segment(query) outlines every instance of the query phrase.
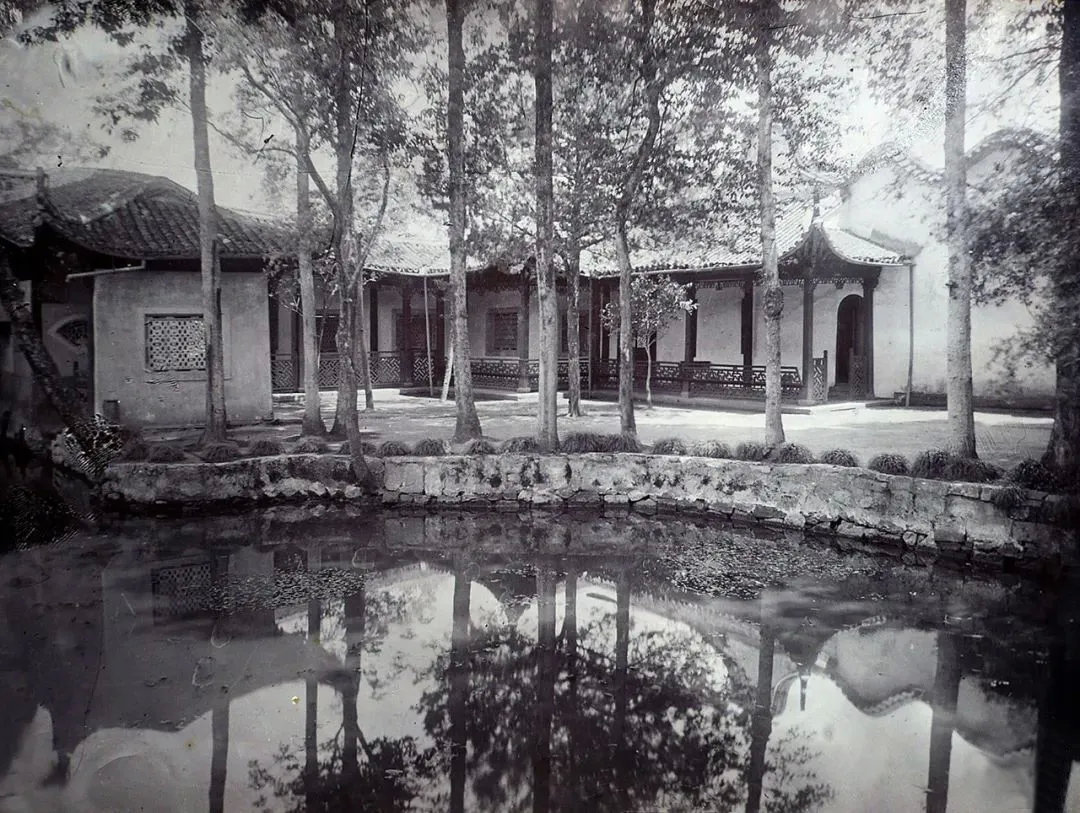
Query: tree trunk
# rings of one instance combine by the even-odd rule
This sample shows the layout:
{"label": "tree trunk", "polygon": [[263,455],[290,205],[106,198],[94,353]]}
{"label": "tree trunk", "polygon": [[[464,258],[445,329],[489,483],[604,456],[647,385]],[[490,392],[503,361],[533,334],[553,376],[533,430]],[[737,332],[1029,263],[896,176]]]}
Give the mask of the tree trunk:
{"label": "tree trunk", "polygon": [[212,748],[208,805],[209,813],[221,813],[225,810],[224,801],[227,776],[227,764],[229,745],[229,696],[220,693],[212,702],[211,722],[212,730]]}
{"label": "tree trunk", "polygon": [[194,160],[197,182],[200,249],[206,355],[206,421],[202,441],[225,441],[227,424],[224,383],[224,363],[221,304],[221,273],[218,249],[218,225],[212,174],[208,130],[208,112],[206,102],[206,68],[199,6],[196,0],[186,0],[184,7],[186,30],[187,59],[189,64],[189,97],[193,130]]}
{"label": "tree trunk", "polygon": [[616,251],[620,274],[619,280],[618,385],[618,395],[621,433],[636,435],[636,423],[633,404],[633,351],[632,328],[631,289],[632,266],[630,260],[625,223],[616,223]]}
{"label": "tree trunk", "polygon": [[967,244],[966,166],[965,143],[966,88],[966,0],[946,0],[945,141],[946,223],[948,258],[947,365],[948,445],[952,451],[965,457],[976,457],[973,410],[973,395],[970,336],[971,316],[972,276]]}
{"label": "tree trunk", "polygon": [[372,385],[370,371],[370,361],[368,349],[367,328],[364,320],[365,308],[365,284],[362,269],[358,269],[358,275],[356,303],[357,313],[354,324],[356,329],[355,340],[356,355],[360,384],[364,390],[366,412],[374,409]]}
{"label": "tree trunk", "polygon": [[781,379],[781,323],[783,307],[783,293],[780,283],[775,231],[775,203],[772,184],[772,140],[771,27],[774,16],[772,0],[762,0],[762,13],[760,37],[757,52],[758,90],[758,163],[763,271],[763,293],[766,330],[766,381],[765,404],[766,443],[776,446],[785,440],[781,411],[782,384]]}
{"label": "tree trunk", "polygon": [[552,726],[555,708],[555,685],[559,670],[557,664],[556,607],[556,575],[552,567],[543,565],[537,568],[536,581],[538,617],[536,688],[536,700],[532,748],[533,786],[533,812],[538,813],[548,813],[551,807],[552,751]]}
{"label": "tree trunk", "polygon": [[1070,472],[1075,479],[1080,463],[1080,334],[1075,315],[1080,305],[1080,246],[1075,235],[1080,234],[1080,4],[1065,1],[1062,5],[1062,41],[1059,66],[1060,110],[1059,118],[1060,138],[1061,188],[1064,210],[1070,214],[1071,222],[1065,233],[1073,235],[1071,262],[1058,269],[1052,282],[1053,286],[1056,338],[1055,373],[1056,377],[1055,418],[1050,441],[1044,459]]}
{"label": "tree trunk", "polygon": [[454,381],[456,412],[455,441],[461,442],[482,436],[481,428],[475,405],[471,372],[471,354],[468,331],[465,235],[466,217],[465,196],[464,111],[465,59],[463,44],[464,0],[446,0],[448,39],[448,80],[447,129],[449,175],[449,215],[450,285],[455,358]]}
{"label": "tree trunk", "polygon": [[646,403],[648,409],[652,409],[653,404],[652,399],[651,381],[652,369],[652,355],[651,344],[647,342],[646,346],[647,372],[645,384],[646,386]]}
{"label": "tree trunk", "polygon": [[580,417],[585,415],[581,405],[580,340],[580,249],[576,247],[572,251],[569,270],[569,290],[567,314],[567,340],[568,362],[567,366],[568,386],[568,417]]}
{"label": "tree trunk", "polygon": [[773,665],[775,650],[775,634],[770,625],[763,618],[760,633],[758,675],[754,708],[751,715],[751,738],[747,780],[748,796],[745,809],[747,813],[758,813],[761,809],[762,794],[764,779],[767,768],[766,758],[768,742],[772,728],[772,710],[771,705],[773,686]]}
{"label": "tree trunk", "polygon": [[535,171],[537,210],[537,233],[536,246],[538,305],[540,333],[540,360],[537,440],[544,451],[558,450],[557,414],[558,408],[558,308],[553,261],[554,216],[553,207],[553,141],[552,128],[553,106],[552,80],[553,0],[537,0],[534,75],[536,93],[535,106]]}
{"label": "tree trunk", "polygon": [[[337,344],[342,374],[342,388],[344,400],[342,408],[345,435],[349,445],[353,470],[360,485],[368,490],[372,485],[372,476],[363,454],[362,445],[358,422],[357,401],[358,389],[353,340],[356,330],[357,309],[353,290],[341,298],[341,314],[337,335]],[[344,289],[350,288],[346,282]]]}
{"label": "tree trunk", "polygon": [[73,435],[89,462],[94,462],[91,458],[96,443],[95,435],[85,420],[87,415],[82,406],[83,401],[78,394],[63,382],[60,371],[44,344],[37,326],[34,321],[30,304],[24,301],[22,291],[14,274],[6,251],[0,246],[0,302],[10,318],[15,339],[31,370],[35,384],[43,391],[50,404]]}
{"label": "tree trunk", "polygon": [[450,660],[448,674],[449,685],[448,710],[450,726],[450,793],[449,810],[453,813],[463,813],[467,765],[468,702],[469,684],[469,633],[471,584],[464,572],[464,564],[456,561],[455,568],[452,613],[452,632]]}
{"label": "tree trunk", "polygon": [[647,128],[640,143],[616,204],[614,216],[616,253],[619,269],[620,320],[619,325],[619,393],[620,429],[622,433],[637,436],[633,407],[633,359],[631,289],[632,270],[627,235],[629,217],[646,167],[651,157],[661,123],[660,98],[662,88],[658,79],[650,38],[655,17],[656,0],[641,0],[641,17],[635,43],[641,58],[640,72],[646,95]]}
{"label": "tree trunk", "polygon": [[309,142],[306,131],[298,126],[295,131],[297,145],[297,215],[298,233],[297,237],[298,269],[301,303],[302,335],[304,363],[304,379],[305,407],[301,431],[303,435],[322,436],[325,432],[320,405],[317,322],[317,309],[311,253],[311,227],[310,178],[307,164],[309,147]]}

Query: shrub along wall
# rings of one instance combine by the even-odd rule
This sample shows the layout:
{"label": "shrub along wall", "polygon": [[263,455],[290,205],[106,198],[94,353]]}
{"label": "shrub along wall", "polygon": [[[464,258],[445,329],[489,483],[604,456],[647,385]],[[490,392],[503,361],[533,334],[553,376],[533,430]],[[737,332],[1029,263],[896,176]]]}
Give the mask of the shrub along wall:
{"label": "shrub along wall", "polygon": [[[713,459],[635,454],[503,455],[369,459],[381,488],[374,502],[414,505],[443,504],[515,509],[521,506],[627,508],[645,513],[681,512],[711,515],[857,539],[902,555],[907,561],[932,562],[940,558],[992,568],[1036,568],[1074,561],[1077,539],[1060,507],[1064,498],[1026,490],[1020,500],[994,502],[1002,486],[927,480],[822,464],[772,464]],[[355,483],[347,457],[311,454],[237,460],[224,463],[114,464],[107,470],[101,494],[107,504],[135,509],[181,509],[245,503],[275,503],[317,498],[369,502]]]}

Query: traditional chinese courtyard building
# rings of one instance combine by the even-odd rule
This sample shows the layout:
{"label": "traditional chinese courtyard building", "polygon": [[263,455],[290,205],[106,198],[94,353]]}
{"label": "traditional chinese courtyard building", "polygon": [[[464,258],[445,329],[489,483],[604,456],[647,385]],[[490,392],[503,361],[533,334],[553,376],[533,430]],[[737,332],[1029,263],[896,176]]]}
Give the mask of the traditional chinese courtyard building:
{"label": "traditional chinese courtyard building", "polygon": [[[46,345],[63,374],[80,387],[95,411],[137,425],[185,425],[203,421],[205,370],[196,196],[171,181],[129,171],[65,169],[47,174],[13,170],[0,172],[0,248],[9,256]],[[777,239],[784,296],[781,343],[783,396],[788,405],[890,399],[910,391],[913,403],[944,401],[948,290],[941,175],[892,146],[870,154],[840,188],[817,207],[787,209],[778,220]],[[661,400],[758,409],[763,400],[765,346],[759,245],[750,229],[744,242],[688,245],[674,239],[632,254],[636,273],[668,275],[687,285],[697,305],[653,339],[653,390]],[[318,364],[320,387],[336,389],[340,367],[336,346],[337,304],[329,289],[318,290],[318,361],[304,359],[296,292],[273,277],[266,257],[289,253],[288,228],[278,222],[219,208],[227,409],[230,421],[247,422],[272,417],[272,392],[300,391],[306,364]],[[440,387],[451,353],[447,308],[448,253],[438,227],[434,237],[385,236],[369,253],[361,321],[366,326],[372,384],[428,394]],[[473,382],[481,392],[527,392],[537,389],[539,338],[535,281],[525,265],[476,267],[469,273],[468,301]],[[1035,363],[1007,377],[995,358],[997,344],[1034,323],[1028,305],[1014,301],[972,308],[972,361],[976,404],[1025,406],[1048,403],[1055,387],[1051,366]],[[618,297],[614,262],[598,252],[583,257],[580,335],[582,390],[596,397],[613,397],[617,386],[617,338],[601,327],[602,305]],[[28,415],[42,408],[4,315],[0,313],[0,401]],[[1005,132],[969,152],[969,183],[976,188],[991,185],[1020,151],[1046,147],[1032,135]],[[636,348],[635,386],[645,384],[644,348]],[[567,328],[562,319],[560,376],[565,387]],[[566,313],[565,280],[559,280],[560,309]]]}

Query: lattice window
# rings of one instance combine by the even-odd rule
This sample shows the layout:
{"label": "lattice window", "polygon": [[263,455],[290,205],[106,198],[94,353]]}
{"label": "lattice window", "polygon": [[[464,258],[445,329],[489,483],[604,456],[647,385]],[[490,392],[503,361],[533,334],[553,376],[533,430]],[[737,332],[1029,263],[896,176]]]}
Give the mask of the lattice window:
{"label": "lattice window", "polygon": [[202,315],[147,315],[145,323],[147,368],[154,372],[206,370],[205,341]]}
{"label": "lattice window", "polygon": [[487,312],[486,337],[486,355],[493,356],[516,356],[518,352],[517,332],[518,326],[518,310],[491,310]]}
{"label": "lattice window", "polygon": [[89,321],[84,318],[78,317],[67,320],[57,327],[55,331],[55,334],[74,347],[81,347],[87,344],[89,337]]}
{"label": "lattice window", "polygon": [[196,614],[205,609],[212,585],[212,570],[210,562],[198,562],[191,564],[157,569],[152,572],[152,593],[154,600],[154,620],[158,621],[167,618]]}

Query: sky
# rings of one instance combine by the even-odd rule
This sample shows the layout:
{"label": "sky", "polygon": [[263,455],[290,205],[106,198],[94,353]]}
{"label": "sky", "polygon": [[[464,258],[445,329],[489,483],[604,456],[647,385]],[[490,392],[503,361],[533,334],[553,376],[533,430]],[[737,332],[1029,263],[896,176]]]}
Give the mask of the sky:
{"label": "sky", "polygon": [[[105,158],[73,154],[71,146],[60,143],[41,144],[19,159],[23,165],[51,166],[80,164],[129,169],[168,177],[189,188],[195,189],[190,118],[185,110],[166,110],[158,121],[138,127],[138,138],[130,141],[104,132],[105,117],[93,110],[95,99],[113,86],[126,58],[132,53],[110,42],[103,33],[89,28],[64,41],[26,48],[10,37],[0,42],[0,139],[17,122],[45,122],[60,128],[67,134],[88,136],[110,148]],[[838,157],[851,165],[884,140],[898,141],[927,163],[940,165],[942,152],[943,82],[937,84],[922,109],[902,111],[868,91],[869,68],[854,55],[850,55],[850,69],[864,88],[846,111],[849,136],[838,148]],[[287,216],[286,205],[267,196],[260,166],[212,131],[211,146],[218,204],[231,208]],[[991,13],[984,36],[970,38],[969,105],[1001,93],[1004,87],[995,69],[1010,62],[1010,54],[1023,49],[1024,43],[1002,27],[1019,5],[1017,0],[991,0]],[[1052,81],[1040,86],[1027,82],[1008,92],[1000,115],[974,114],[969,118],[967,143],[972,145],[1002,126],[1033,126],[1053,135],[1056,115],[1056,87]],[[213,77],[207,94],[213,117],[220,119],[233,109],[231,82]],[[932,44],[937,26],[931,21],[925,37]],[[422,107],[425,100],[413,97],[409,100],[413,108]],[[839,54],[837,65],[847,64]]]}

